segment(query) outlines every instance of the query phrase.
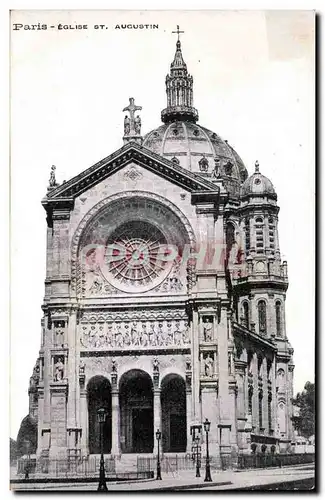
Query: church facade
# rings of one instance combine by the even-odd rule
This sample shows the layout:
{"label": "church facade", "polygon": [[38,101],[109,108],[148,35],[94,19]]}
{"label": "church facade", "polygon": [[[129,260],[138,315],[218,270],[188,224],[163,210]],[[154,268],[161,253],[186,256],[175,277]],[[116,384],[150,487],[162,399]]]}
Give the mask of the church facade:
{"label": "church facade", "polygon": [[29,388],[30,418],[37,422],[37,456],[54,458],[85,457],[100,453],[100,437],[97,410],[103,406],[107,414],[104,426],[104,453],[119,456],[130,453],[150,455],[157,452],[156,429],[162,430],[162,453],[190,453],[192,449],[192,427],[201,425],[206,418],[211,422],[209,437],[211,457],[250,453],[254,444],[259,449],[287,450],[292,439],[293,351],[286,334],[285,301],[288,284],[287,263],[280,260],[277,195],[271,181],[261,174],[258,163],[250,176],[237,152],[215,133],[198,124],[198,112],[193,105],[193,78],[188,72],[178,39],[175,56],[166,79],[167,106],[161,113],[162,125],[142,137],[140,111],[133,98],[125,109],[123,146],[79,175],[61,184],[57,183],[53,166],[47,194],[43,200],[47,224],[47,253],[41,346]]}

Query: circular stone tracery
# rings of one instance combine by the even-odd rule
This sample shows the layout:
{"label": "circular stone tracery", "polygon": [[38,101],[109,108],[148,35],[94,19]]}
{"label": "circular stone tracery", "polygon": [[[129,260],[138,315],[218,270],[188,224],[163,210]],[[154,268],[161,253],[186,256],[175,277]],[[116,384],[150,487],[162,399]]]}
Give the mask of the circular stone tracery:
{"label": "circular stone tracery", "polygon": [[169,271],[171,263],[166,258],[168,253],[167,246],[167,240],[161,231],[156,227],[144,221],[128,221],[117,228],[108,240],[106,250],[106,262],[110,280],[115,286],[119,287],[122,285],[127,287],[155,285],[158,278],[159,282],[165,273]]}
{"label": "circular stone tracery", "polygon": [[[117,289],[127,293],[142,293],[153,289],[165,280],[182,255],[185,246],[192,247],[195,243],[193,231],[188,221],[179,209],[163,198],[156,195],[138,191],[124,193],[108,198],[106,202],[101,202],[88,213],[78,228],[75,237],[79,239],[77,257],[80,267],[92,280],[98,276],[110,283]],[[78,279],[86,280],[79,275]]]}

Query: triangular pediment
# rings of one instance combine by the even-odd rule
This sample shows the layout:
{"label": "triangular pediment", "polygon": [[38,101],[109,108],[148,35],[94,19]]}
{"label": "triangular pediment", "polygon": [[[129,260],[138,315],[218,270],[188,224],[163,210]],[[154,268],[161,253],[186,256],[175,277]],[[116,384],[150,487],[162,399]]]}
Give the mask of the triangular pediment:
{"label": "triangular pediment", "polygon": [[141,146],[134,142],[130,142],[112,154],[63,184],[51,189],[43,200],[43,205],[53,202],[65,199],[73,200],[87,190],[96,185],[103,180],[109,177],[132,162],[148,170],[190,192],[205,192],[218,193],[219,187],[199,175],[189,171],[156,154],[145,147]]}

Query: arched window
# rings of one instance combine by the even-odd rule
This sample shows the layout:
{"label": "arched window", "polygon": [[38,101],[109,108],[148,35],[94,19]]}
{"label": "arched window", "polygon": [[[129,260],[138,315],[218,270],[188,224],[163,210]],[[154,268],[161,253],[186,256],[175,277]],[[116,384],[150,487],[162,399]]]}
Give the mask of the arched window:
{"label": "arched window", "polygon": [[247,328],[249,328],[249,308],[248,301],[247,303],[246,301],[242,303],[243,312],[243,316],[244,326]]}
{"label": "arched window", "polygon": [[264,233],[263,218],[261,217],[256,217],[255,222],[256,242],[256,252],[259,253],[263,253],[264,249]]}
{"label": "arched window", "polygon": [[249,254],[250,246],[250,222],[248,218],[245,221],[245,246],[246,254]]}
{"label": "arched window", "polygon": [[274,252],[274,236],[275,230],[274,221],[273,217],[269,217],[268,224],[269,222],[269,242],[270,248],[272,252],[273,254]]}
{"label": "arched window", "polygon": [[259,328],[259,332],[261,335],[265,335],[266,333],[267,328],[266,315],[266,303],[264,300],[260,300],[258,303],[258,312]]}
{"label": "arched window", "polygon": [[282,336],[282,308],[281,303],[280,301],[276,301],[275,307],[276,317],[276,335],[278,336]]}

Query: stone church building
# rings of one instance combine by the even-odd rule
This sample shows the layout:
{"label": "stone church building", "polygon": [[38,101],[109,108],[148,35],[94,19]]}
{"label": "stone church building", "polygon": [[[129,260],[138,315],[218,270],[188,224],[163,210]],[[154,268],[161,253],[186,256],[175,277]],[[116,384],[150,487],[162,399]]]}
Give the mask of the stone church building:
{"label": "stone church building", "polygon": [[47,236],[45,290],[40,351],[29,386],[29,418],[37,424],[37,456],[54,458],[85,457],[100,453],[100,436],[97,412],[101,406],[108,412],[104,426],[104,453],[116,456],[127,454],[153,454],[157,452],[156,429],[162,430],[162,453],[186,454],[192,451],[191,428],[208,418],[211,423],[209,440],[211,457],[250,453],[253,445],[279,451],[288,449],[292,438],[293,350],[286,335],[285,300],[288,286],[287,263],[280,260],[277,194],[271,181],[261,173],[258,161],[251,176],[237,152],[217,134],[198,124],[199,114],[193,103],[193,78],[188,72],[178,38],[175,55],[166,78],[167,103],[161,114],[162,125],[142,136],[140,110],[132,97],[124,111],[124,134],[122,147],[75,177],[61,184],[57,183],[53,166],[47,193],[42,202],[46,212]]}

